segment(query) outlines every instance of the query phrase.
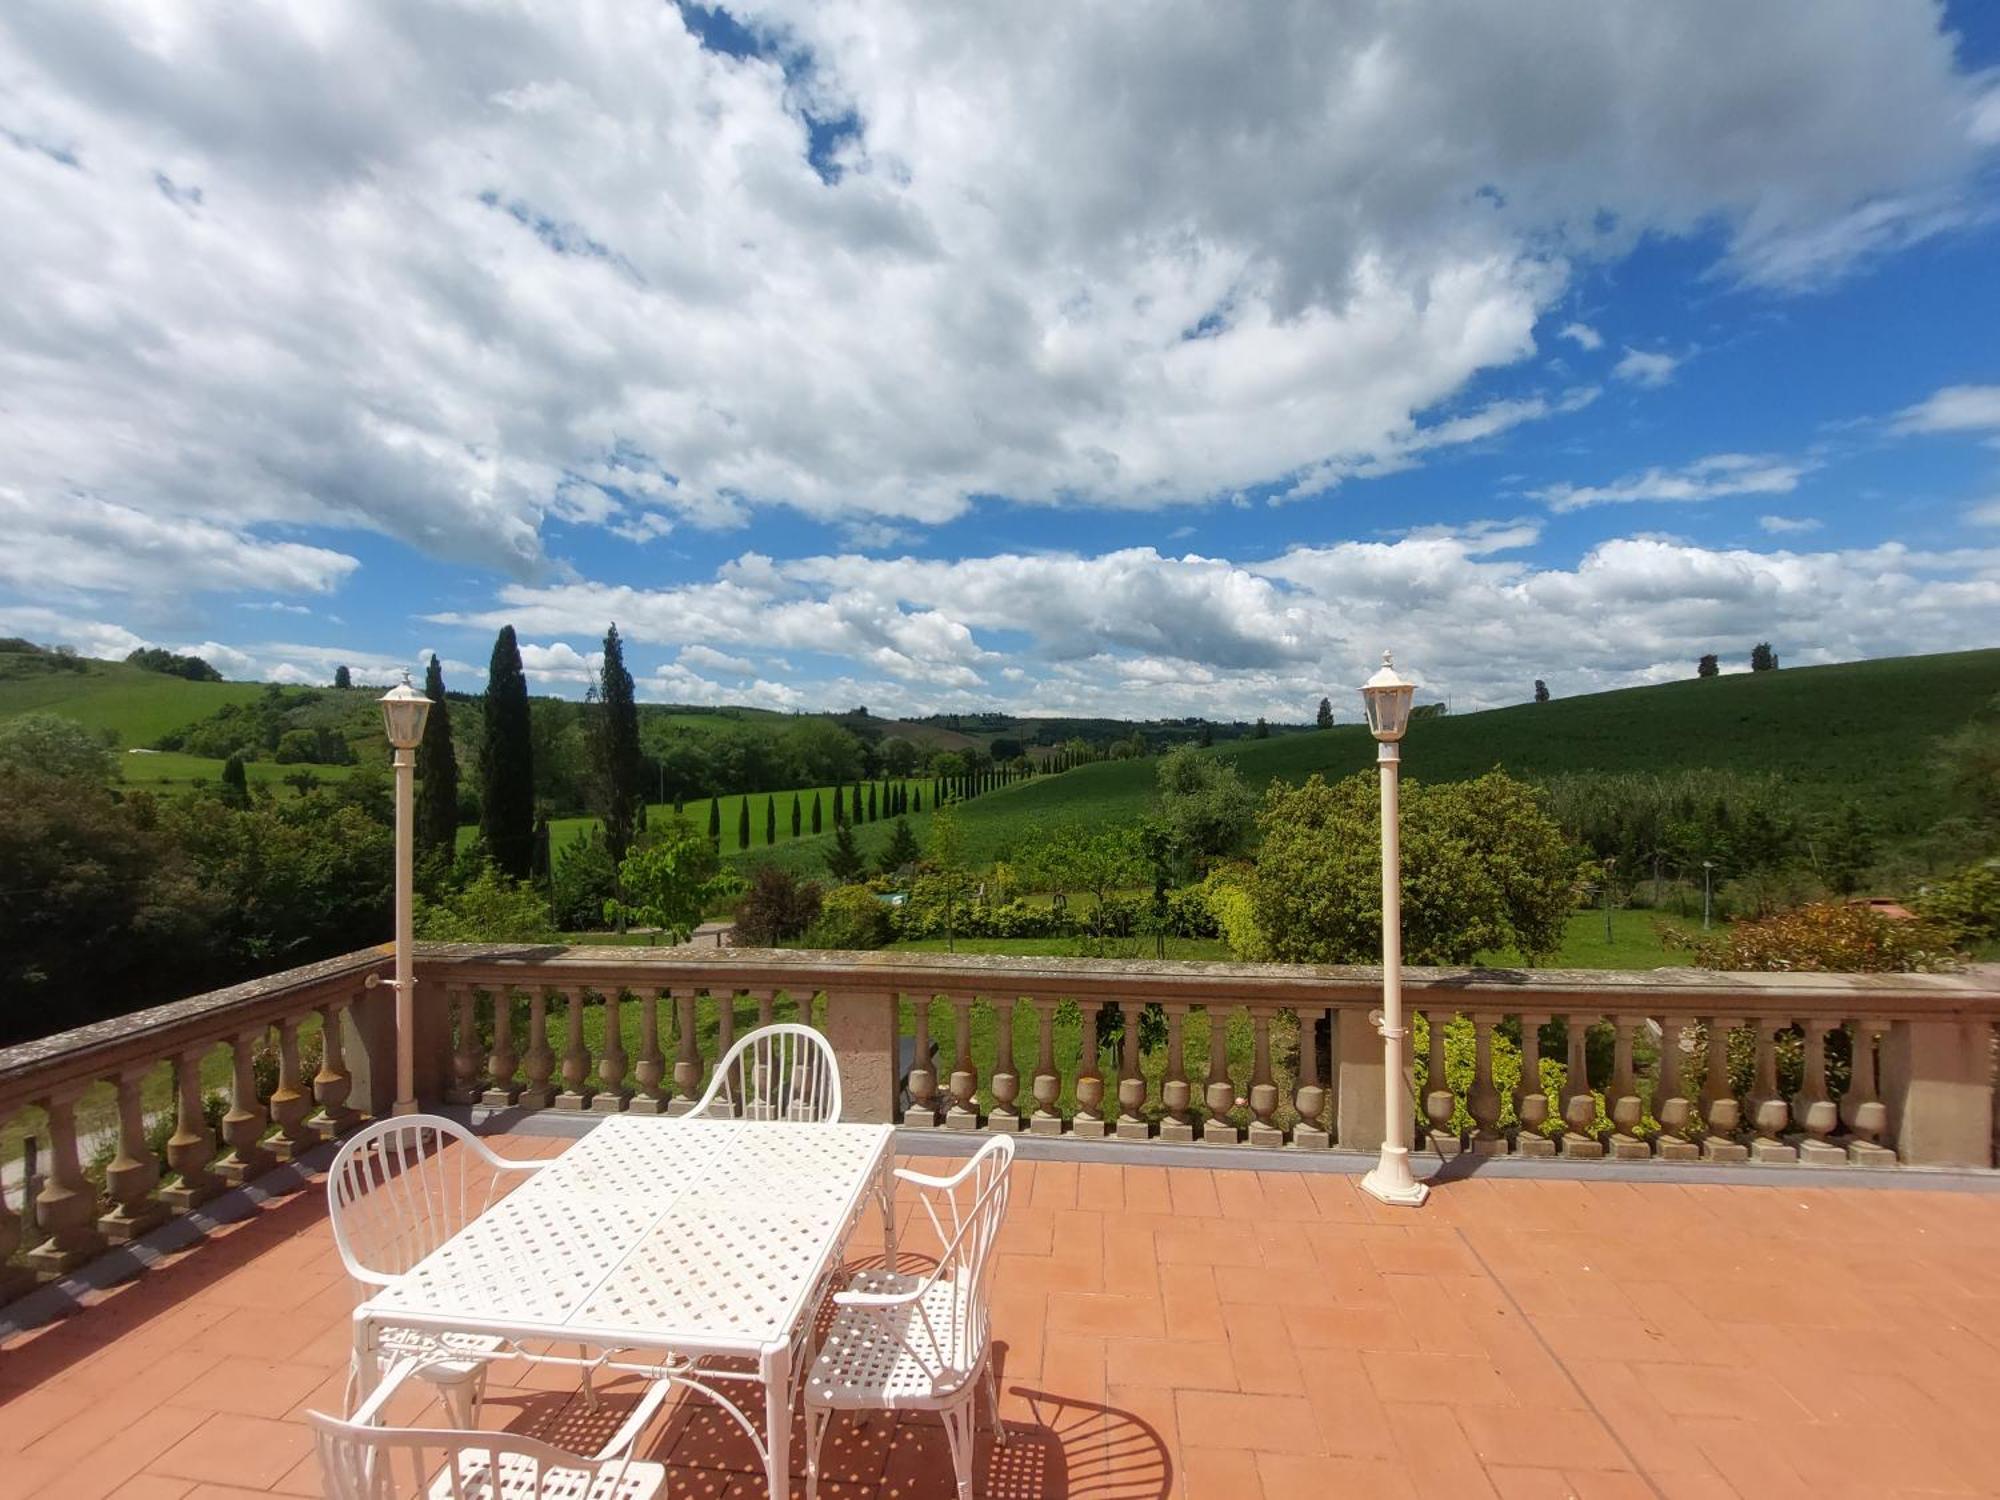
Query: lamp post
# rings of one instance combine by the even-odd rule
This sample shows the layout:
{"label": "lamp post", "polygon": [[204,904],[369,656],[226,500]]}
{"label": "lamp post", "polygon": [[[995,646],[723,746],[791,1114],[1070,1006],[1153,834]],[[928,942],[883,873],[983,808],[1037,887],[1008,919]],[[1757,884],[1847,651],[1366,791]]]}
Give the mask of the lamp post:
{"label": "lamp post", "polygon": [[407,672],[403,681],[380,699],[386,734],[394,751],[395,799],[395,977],[391,982],[396,992],[397,1077],[393,1114],[406,1115],[419,1111],[414,1088],[414,991],[412,917],[413,889],[413,790],[415,751],[423,737],[431,700],[411,686]]}
{"label": "lamp post", "polygon": [[1399,798],[1400,741],[1409,721],[1415,686],[1396,675],[1389,652],[1384,651],[1383,666],[1361,689],[1371,734],[1377,739],[1381,799],[1383,1002],[1378,1025],[1384,1048],[1385,1127],[1379,1162],[1362,1180],[1363,1189],[1379,1200],[1392,1205],[1420,1206],[1428,1198],[1429,1188],[1414,1178],[1409,1162],[1414,1119],[1405,1088],[1406,1039],[1401,996],[1402,935],[1401,930]]}
{"label": "lamp post", "polygon": [[1712,894],[1712,871],[1714,867],[1713,861],[1704,859],[1702,863],[1704,874],[1704,894],[1702,926],[1704,931],[1710,929]]}

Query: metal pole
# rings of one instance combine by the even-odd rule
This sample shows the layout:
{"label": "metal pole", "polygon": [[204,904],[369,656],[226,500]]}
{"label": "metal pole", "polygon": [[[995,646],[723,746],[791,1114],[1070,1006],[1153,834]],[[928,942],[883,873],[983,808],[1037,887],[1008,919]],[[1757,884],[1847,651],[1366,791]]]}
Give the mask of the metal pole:
{"label": "metal pole", "polygon": [[1704,877],[1704,896],[1702,925],[1704,931],[1709,930],[1711,918],[1711,878],[1712,866],[1709,861],[1703,861]]}
{"label": "metal pole", "polygon": [[1419,1207],[1428,1198],[1428,1187],[1414,1179],[1409,1162],[1414,1122],[1406,1084],[1405,1041],[1401,989],[1402,944],[1400,902],[1399,744],[1381,741],[1378,748],[1381,806],[1383,946],[1382,1008],[1379,1026],[1384,1049],[1385,1130],[1378,1165],[1362,1179],[1363,1189],[1387,1204]]}
{"label": "metal pole", "polygon": [[413,868],[412,792],[415,750],[398,747],[394,752],[396,816],[395,967],[397,1059],[397,1085],[393,1113],[400,1116],[419,1112],[414,1090]]}

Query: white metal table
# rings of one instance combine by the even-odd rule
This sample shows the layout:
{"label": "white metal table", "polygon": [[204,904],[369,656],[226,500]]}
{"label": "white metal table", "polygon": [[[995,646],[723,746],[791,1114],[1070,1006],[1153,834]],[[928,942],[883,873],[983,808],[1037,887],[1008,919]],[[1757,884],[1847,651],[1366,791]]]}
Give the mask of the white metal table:
{"label": "white metal table", "polygon": [[[373,1371],[376,1337],[386,1329],[499,1336],[511,1353],[535,1357],[550,1345],[584,1346],[594,1367],[664,1373],[713,1398],[741,1424],[764,1459],[771,1497],[786,1495],[791,1400],[819,1290],[841,1262],[845,1243],[871,1197],[879,1200],[886,1242],[893,1258],[893,1126],[612,1116],[355,1312],[356,1370]],[[765,1411],[761,1429],[725,1388],[762,1385]]]}

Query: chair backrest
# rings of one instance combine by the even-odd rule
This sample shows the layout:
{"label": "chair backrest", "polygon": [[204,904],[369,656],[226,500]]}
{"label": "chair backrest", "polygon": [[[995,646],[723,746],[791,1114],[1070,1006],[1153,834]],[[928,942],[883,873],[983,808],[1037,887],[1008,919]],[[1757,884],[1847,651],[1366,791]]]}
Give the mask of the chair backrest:
{"label": "chair backrest", "polygon": [[715,1076],[690,1114],[701,1117],[829,1123],[841,1119],[842,1097],[836,1057],[824,1036],[812,1027],[796,1023],[780,1023],[753,1030],[737,1040],[718,1066]]}
{"label": "chair backrest", "polygon": [[315,1431],[324,1500],[420,1500],[424,1497],[449,1497],[453,1500],[637,1500],[658,1487],[630,1470],[631,1453],[609,1460],[587,1459],[527,1436],[499,1431],[384,1427],[365,1421],[346,1421],[315,1411],[306,1413]]}
{"label": "chair backrest", "polygon": [[485,1211],[498,1196],[508,1175],[533,1171],[545,1163],[510,1161],[499,1157],[467,1128],[449,1119],[424,1114],[379,1120],[345,1142],[330,1168],[327,1190],[335,1241],[349,1274],[362,1283],[383,1286],[413,1267]]}
{"label": "chair backrest", "polygon": [[941,1246],[938,1261],[922,1282],[926,1292],[947,1281],[951,1286],[949,1323],[942,1326],[933,1321],[929,1329],[946,1361],[955,1368],[970,1369],[984,1353],[988,1330],[990,1278],[997,1239],[1005,1218],[1016,1146],[1011,1135],[998,1135],[989,1140],[959,1171],[943,1179],[898,1168],[897,1177],[920,1190],[919,1202]]}

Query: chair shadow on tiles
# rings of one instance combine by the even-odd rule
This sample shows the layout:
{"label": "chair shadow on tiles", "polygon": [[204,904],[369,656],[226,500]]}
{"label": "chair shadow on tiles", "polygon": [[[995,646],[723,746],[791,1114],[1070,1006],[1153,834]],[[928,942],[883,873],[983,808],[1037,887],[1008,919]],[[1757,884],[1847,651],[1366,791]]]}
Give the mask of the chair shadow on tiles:
{"label": "chair shadow on tiles", "polygon": [[1009,1440],[1005,1447],[982,1441],[974,1488],[988,1500],[1167,1500],[1173,1489],[1173,1461],[1158,1431],[1138,1415],[1118,1408],[1019,1385],[1002,1388],[1030,1410],[1030,1420],[1009,1420]]}

